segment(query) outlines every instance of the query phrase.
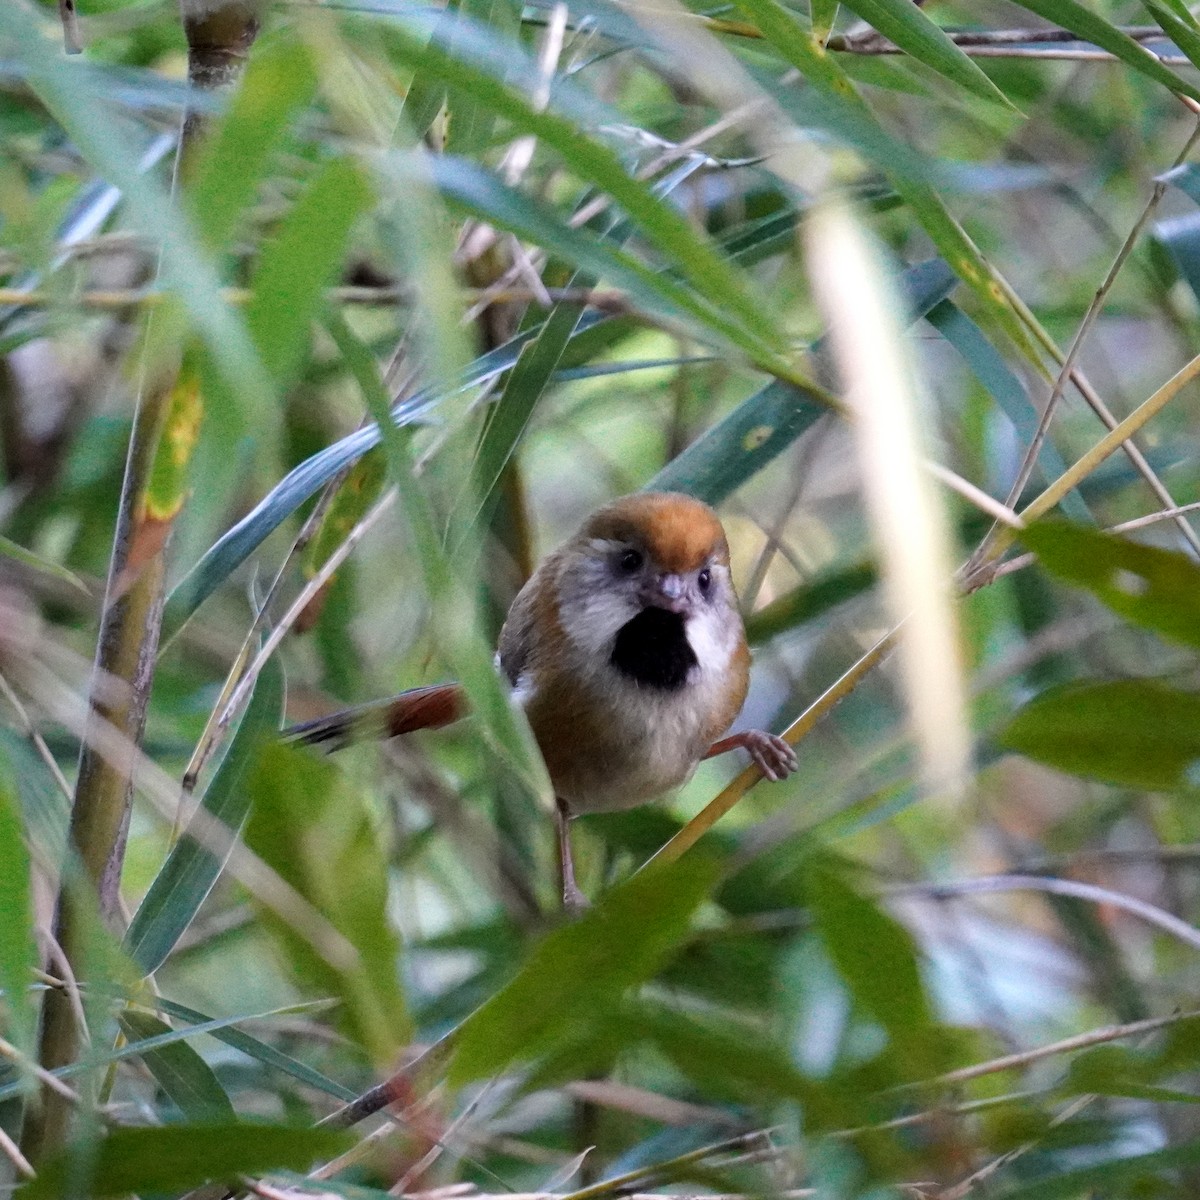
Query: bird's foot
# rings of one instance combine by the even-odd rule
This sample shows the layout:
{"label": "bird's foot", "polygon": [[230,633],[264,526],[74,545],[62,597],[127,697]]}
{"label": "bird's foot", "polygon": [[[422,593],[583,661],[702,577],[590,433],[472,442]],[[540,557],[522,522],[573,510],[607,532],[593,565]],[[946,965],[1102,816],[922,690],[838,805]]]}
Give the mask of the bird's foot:
{"label": "bird's foot", "polygon": [[795,749],[780,736],[760,730],[749,730],[741,735],[742,745],[762,772],[765,778],[773,782],[780,781],[799,768],[799,764]]}

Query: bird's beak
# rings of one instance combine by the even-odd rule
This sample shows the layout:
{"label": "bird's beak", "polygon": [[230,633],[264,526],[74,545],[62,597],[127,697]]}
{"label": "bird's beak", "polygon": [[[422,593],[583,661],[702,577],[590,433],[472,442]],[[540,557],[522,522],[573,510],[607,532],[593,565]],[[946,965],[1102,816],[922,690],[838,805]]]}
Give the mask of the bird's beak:
{"label": "bird's beak", "polygon": [[685,613],[689,607],[686,583],[682,576],[677,574],[664,574],[656,578],[648,589],[645,600],[648,605],[660,608],[673,613]]}

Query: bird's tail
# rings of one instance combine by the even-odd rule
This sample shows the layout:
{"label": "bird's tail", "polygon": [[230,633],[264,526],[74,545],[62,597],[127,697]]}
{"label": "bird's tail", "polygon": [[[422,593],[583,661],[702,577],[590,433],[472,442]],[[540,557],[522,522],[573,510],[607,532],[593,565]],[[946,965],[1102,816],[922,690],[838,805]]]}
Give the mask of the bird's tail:
{"label": "bird's tail", "polygon": [[282,735],[285,741],[320,746],[334,752],[357,742],[394,737],[422,729],[439,728],[461,719],[468,712],[465,696],[460,684],[449,683],[413,689],[388,699],[342,710],[321,718],[291,726]]}

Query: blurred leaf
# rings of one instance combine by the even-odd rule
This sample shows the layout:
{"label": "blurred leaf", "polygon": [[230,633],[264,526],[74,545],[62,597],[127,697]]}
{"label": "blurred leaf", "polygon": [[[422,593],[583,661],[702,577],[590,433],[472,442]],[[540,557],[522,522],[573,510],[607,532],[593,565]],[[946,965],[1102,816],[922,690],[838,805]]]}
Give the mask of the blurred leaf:
{"label": "blurred leaf", "polygon": [[819,41],[823,41],[827,38],[837,18],[839,7],[839,0],[811,0],[810,7],[813,32]]}
{"label": "blurred leaf", "polygon": [[349,786],[335,767],[301,750],[275,743],[263,746],[248,777],[252,808],[246,831],[247,844],[329,920],[356,950],[354,962],[339,970],[319,956],[312,946],[268,911],[262,911],[263,921],[276,932],[292,961],[297,982],[310,992],[339,995],[343,1001],[342,1020],[354,1038],[377,1063],[390,1063],[409,1037],[410,1027],[398,973],[399,942],[387,916],[388,881],[386,859],[360,790]]}
{"label": "blurred leaf", "polygon": [[[124,942],[125,950],[147,975],[158,969],[194,918],[216,881],[225,864],[185,833],[173,848],[148,890],[129,927]],[[199,802],[208,817],[223,824],[234,836],[241,830],[251,805],[246,773],[265,745],[274,741],[280,728],[283,699],[282,673],[276,659],[269,659],[255,682],[251,698],[230,745]]]}
{"label": "blurred leaf", "polygon": [[[319,1071],[228,1023],[213,1027],[213,1019],[201,1012],[165,998],[156,997],[155,1006],[169,1015],[191,1023],[208,1025],[208,1035],[268,1067],[278,1070],[321,1092],[332,1096],[344,1102],[353,1099],[356,1093],[326,1076]],[[249,1018],[231,1018],[235,1023]]]}
{"label": "blurred leaf", "polygon": [[227,113],[206,139],[199,153],[188,189],[189,207],[209,248],[225,253],[242,219],[296,115],[312,101],[318,83],[310,53],[301,41],[278,39],[257,47],[234,92]]}
{"label": "blurred leaf", "polygon": [[510,188],[491,172],[468,160],[440,156],[421,166],[428,169],[445,200],[454,208],[513,232],[599,277],[603,277],[628,292],[631,300],[651,313],[659,313],[683,323],[699,337],[738,348],[758,367],[790,375],[793,371],[777,349],[732,316],[742,307],[721,303],[721,292],[687,284],[644,263],[641,259],[586,230],[573,228],[552,207]]}
{"label": "blurred leaf", "polygon": [[648,868],[612,891],[577,920],[553,930],[534,947],[517,976],[473,1014],[456,1030],[450,1077],[456,1085],[486,1077],[548,1049],[554,1041],[596,1011],[613,1007],[628,989],[649,979],[685,936],[694,910],[708,895],[717,877],[713,866],[692,856],[666,869]]}
{"label": "blurred leaf", "polygon": [[1059,1088],[1065,1094],[1087,1095],[1091,1094],[1139,1099],[1155,1103],[1200,1103],[1200,1096],[1175,1089],[1159,1086],[1154,1082],[1156,1074],[1154,1062],[1144,1054],[1119,1046],[1096,1046],[1080,1054],[1071,1060],[1066,1078]]}
{"label": "blurred leaf", "polygon": [[915,1076],[932,1075],[943,1069],[943,1045],[932,1036],[933,1016],[917,964],[916,944],[906,928],[850,885],[843,871],[829,859],[812,857],[803,871],[805,895],[816,927],[831,958],[859,1005],[887,1030],[896,1049],[906,1060],[907,1069]]}
{"label": "blurred leaf", "polygon": [[388,400],[376,363],[346,331],[332,324],[331,329],[361,389],[362,398],[380,430],[391,482],[396,486],[414,544],[427,595],[433,636],[445,663],[466,694],[468,705],[490,753],[494,787],[511,787],[514,801],[523,804],[529,817],[536,820],[539,799],[549,796],[549,780],[526,720],[514,704],[494,667],[492,646],[483,640],[477,610],[478,596],[461,574],[461,562],[451,556],[427,495],[412,462],[408,436],[388,419]]}
{"label": "blurred leaf", "polygon": [[1118,785],[1154,791],[1167,791],[1196,783],[1196,763],[1200,756],[1200,697],[1148,680],[1121,680],[1107,683],[1075,683],[1046,691],[1021,709],[997,735],[998,745],[1061,771]]}
{"label": "blurred leaf", "polygon": [[370,189],[358,167],[348,160],[339,158],[326,163],[288,212],[275,236],[264,246],[252,284],[253,296],[246,310],[246,321],[263,361],[284,387],[292,381],[309,344],[311,324],[325,303],[322,289],[333,277],[342,260],[350,230],[371,199]]}
{"label": "blurred leaf", "polygon": [[[600,188],[622,207],[647,239],[713,307],[714,313],[729,313],[731,328],[744,328],[760,346],[759,355],[769,359],[786,344],[760,297],[756,296],[748,280],[699,235],[683,214],[655,195],[651,187],[629,175],[617,154],[585,132],[587,128],[562,115],[561,101],[575,91],[559,83],[552,91],[550,106],[539,109],[532,100],[504,84],[503,75],[512,67],[512,57],[474,52],[460,25],[454,30],[456,57],[439,44],[439,34],[426,45],[409,38],[404,48],[412,65],[445,82],[453,91],[465,90],[470,98],[511,121],[514,128],[561,152],[573,173]],[[512,193],[515,204],[523,199]]]}
{"label": "blurred leaf", "polygon": [[822,575],[792,590],[752,613],[746,619],[747,638],[751,645],[758,645],[814,619],[835,607],[873,587],[878,577],[873,563],[860,563]]}
{"label": "blurred leaf", "polygon": [[270,408],[275,390],[256,354],[241,319],[222,297],[219,274],[202,248],[194,228],[152,175],[140,171],[139,153],[124,122],[114,119],[110,105],[91,74],[65,69],[31,10],[19,5],[0,5],[0,35],[20,48],[30,87],[60,124],[89,164],[122,192],[124,208],[135,228],[165,248],[159,268],[164,286],[177,293],[208,348],[227,389],[220,411],[220,424],[238,432],[251,425],[254,417]]}
{"label": "blurred leaf", "polygon": [[1132,1196],[1152,1193],[1133,1191],[1136,1185],[1153,1180],[1166,1171],[1173,1171],[1200,1163],[1200,1139],[1180,1145],[1144,1154],[1130,1154],[1084,1167],[1040,1176],[1032,1181],[996,1192],[996,1200],[1069,1200],[1091,1194]]}
{"label": "blurred leaf", "polygon": [[117,1199],[133,1192],[177,1192],[209,1181],[236,1184],[240,1176],[285,1169],[303,1172],[317,1160],[330,1158],[350,1148],[357,1139],[350,1133],[326,1129],[299,1129],[276,1125],[229,1122],[158,1127],[114,1129],[93,1143],[68,1150],[42,1166],[37,1179],[24,1188],[21,1195],[29,1200],[58,1200],[68,1194]]}
{"label": "blurred leaf", "polygon": [[[84,1075],[100,1067],[142,1056],[202,1035],[216,1036],[235,1024],[277,1015],[300,1013],[327,1006],[324,1002],[288,1005],[261,1012],[222,1018],[216,1018],[157,1034],[105,1050],[93,1048],[86,1058],[55,1069],[53,1073],[57,1078],[65,1080]],[[84,995],[97,1010],[108,1002],[108,993],[103,986],[94,986]],[[0,1087],[0,1102],[11,1098],[22,1090],[23,1085],[18,1083]],[[94,1011],[92,1017],[103,1017],[102,1011]]]}
{"label": "blurred leaf", "polygon": [[42,572],[62,581],[86,596],[91,594],[86,584],[75,574],[59,564],[44,558],[0,535],[0,555],[8,557],[36,571]]}
{"label": "blurred leaf", "polygon": [[1036,553],[1041,564],[1056,577],[1072,585],[1085,588],[1125,620],[1192,648],[1200,648],[1200,566],[1182,553],[1140,543],[1108,533],[1059,521],[1041,521],[1029,527],[1019,535],[1026,546]]}
{"label": "blurred leaf", "polygon": [[991,102],[1012,109],[1011,103],[974,61],[910,0],[843,0],[847,7],[918,61],[938,72],[963,89]]}
{"label": "blurred leaf", "polygon": [[[176,1042],[156,1050],[144,1051],[139,1056],[158,1084],[187,1118],[194,1121],[236,1119],[232,1104],[212,1070],[199,1054],[184,1042]],[[170,1032],[170,1027],[151,1015],[126,1009],[119,1017],[120,1024],[127,1038],[134,1042]]]}
{"label": "blurred leaf", "polygon": [[[899,168],[893,161],[894,155],[871,154],[870,160],[877,163],[919,220],[945,262],[972,289],[984,309],[1033,362],[1041,362],[1021,320],[995,280],[992,271],[929,182],[929,172]],[[877,126],[875,117],[833,57],[810,43],[810,35],[777,0],[736,0],[738,7],[757,23],[776,50],[818,89],[852,110],[858,121]],[[775,85],[768,89],[781,106],[803,123],[803,112],[797,107],[805,102],[794,87]]]}
{"label": "blurred leaf", "polygon": [[1168,36],[1193,65],[1200,67],[1200,33],[1197,29],[1195,19],[1181,3],[1165,3],[1160,0],[1145,0],[1146,8]]}
{"label": "blurred leaf", "polygon": [[0,757],[0,1006],[7,1015],[8,1036],[22,1054],[32,1057],[35,1043],[35,1011],[30,987],[40,956],[34,941],[33,914],[30,893],[30,866],[19,798],[7,757]]}
{"label": "blurred leaf", "polygon": [[[775,379],[742,403],[731,414],[709,429],[662,469],[646,486],[648,490],[679,491],[694,495],[710,504],[717,505],[790,446],[827,410],[823,394]],[[918,319],[955,287],[955,276],[940,259],[933,258],[904,269],[899,282],[908,304],[911,320]],[[818,342],[813,351],[818,354],[823,342]]]}
{"label": "blurred leaf", "polygon": [[1200,90],[1183,80],[1160,62],[1155,55],[1112,24],[1074,0],[1017,0],[1020,5],[1055,25],[1068,30],[1090,43],[1113,54],[1116,58],[1176,93],[1200,100]]}
{"label": "blurred leaf", "polygon": [[[956,304],[947,299],[933,306],[925,315],[927,320],[958,352],[984,388],[997,403],[1016,431],[1023,445],[1031,445],[1037,432],[1038,415],[1021,380],[979,328]],[[1066,465],[1050,440],[1044,439],[1038,454],[1039,471],[1047,484],[1065,473]],[[1090,513],[1078,490],[1072,490],[1061,502],[1062,509],[1076,521],[1090,521]]]}

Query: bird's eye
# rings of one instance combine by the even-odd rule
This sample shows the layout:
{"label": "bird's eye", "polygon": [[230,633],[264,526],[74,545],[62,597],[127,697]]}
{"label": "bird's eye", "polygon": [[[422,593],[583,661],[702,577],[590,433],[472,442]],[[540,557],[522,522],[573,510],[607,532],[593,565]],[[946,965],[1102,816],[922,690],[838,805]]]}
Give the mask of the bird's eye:
{"label": "bird's eye", "polygon": [[625,572],[630,574],[637,570],[643,563],[643,556],[639,551],[632,549],[628,549],[622,553],[619,559],[619,566]]}
{"label": "bird's eye", "polygon": [[712,581],[711,572],[707,567],[699,572],[697,578],[697,582],[701,592],[707,594],[710,589]]}

